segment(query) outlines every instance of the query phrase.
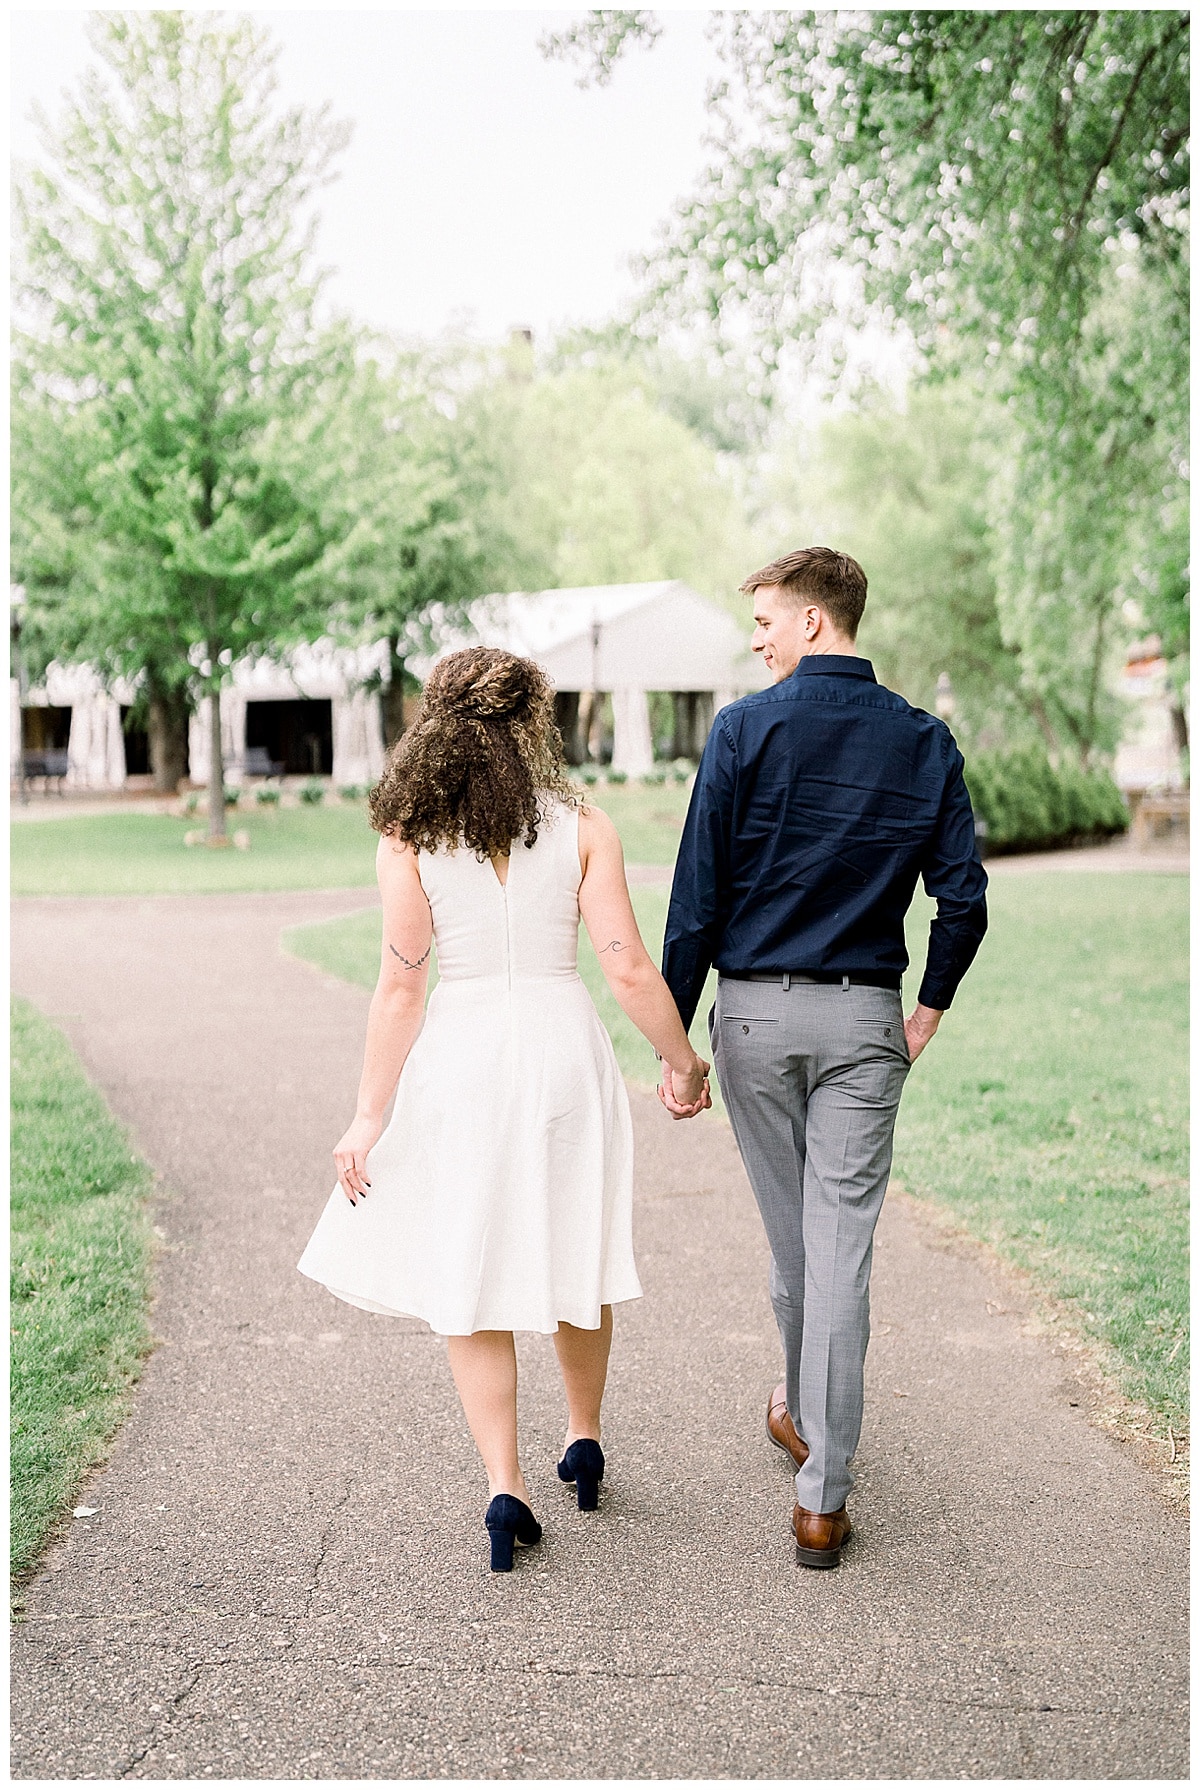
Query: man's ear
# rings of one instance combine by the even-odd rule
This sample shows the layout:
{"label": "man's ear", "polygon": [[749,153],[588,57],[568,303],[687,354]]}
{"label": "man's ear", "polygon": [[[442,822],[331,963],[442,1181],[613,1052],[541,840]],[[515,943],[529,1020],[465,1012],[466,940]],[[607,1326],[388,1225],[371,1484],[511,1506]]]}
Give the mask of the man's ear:
{"label": "man's ear", "polygon": [[820,629],[822,618],[822,612],[817,605],[808,605],[805,611],[804,625],[805,639],[812,640]]}

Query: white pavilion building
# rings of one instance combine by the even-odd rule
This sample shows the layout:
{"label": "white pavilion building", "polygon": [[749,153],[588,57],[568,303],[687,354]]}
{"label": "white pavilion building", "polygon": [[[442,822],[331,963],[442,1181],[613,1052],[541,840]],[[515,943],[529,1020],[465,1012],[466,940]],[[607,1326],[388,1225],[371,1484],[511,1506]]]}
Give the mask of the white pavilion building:
{"label": "white pavilion building", "polygon": [[[572,761],[611,758],[612,769],[636,776],[653,768],[650,693],[665,693],[673,699],[673,755],[698,757],[715,712],[728,701],[767,682],[760,662],[750,653],[747,636],[727,610],[678,580],[496,595],[480,598],[470,609],[468,625],[439,629],[435,653],[414,651],[408,664],[421,679],[439,656],[473,642],[501,647],[536,659],[556,686],[559,723]],[[338,786],[370,784],[382,771],[385,753],[379,687],[388,670],[384,643],[351,650],[324,639],[282,658],[239,661],[220,698],[226,777],[235,785],[265,760],[283,766],[284,774],[328,776]],[[114,790],[148,769],[145,739],[124,725],[136,694],[132,684],[105,684],[90,665],[51,665],[43,684],[22,694],[13,680],[10,756],[15,777],[20,753],[65,753],[67,789]],[[208,780],[208,700],[204,700],[190,721],[189,779],[200,785]]]}
{"label": "white pavilion building", "polygon": [[748,636],[726,609],[677,579],[642,583],[513,593],[483,597],[469,610],[469,629],[446,629],[434,654],[412,664],[422,677],[437,659],[472,642],[503,648],[538,661],[556,688],[559,721],[572,763],[606,755],[604,696],[611,698],[611,768],[632,775],[644,774],[654,765],[649,696],[657,691],[674,697],[676,741],[682,756],[698,757],[715,713],[728,702],[767,683],[764,666],[749,650]]}

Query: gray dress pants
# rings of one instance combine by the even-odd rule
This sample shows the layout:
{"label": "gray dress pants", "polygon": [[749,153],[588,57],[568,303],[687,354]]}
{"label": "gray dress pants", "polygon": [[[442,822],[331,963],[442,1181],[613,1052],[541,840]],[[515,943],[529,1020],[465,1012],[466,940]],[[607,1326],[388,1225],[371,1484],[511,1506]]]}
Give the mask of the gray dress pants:
{"label": "gray dress pants", "polygon": [[874,1231],[889,1176],[895,1120],[909,1065],[900,993],[876,987],[818,983],[793,977],[768,983],[721,977],[709,1023],[720,1086],[773,1254],[769,1288],[784,1349],[788,1410],[811,1453],[795,1480],[799,1505],[818,1514],[840,1509],[854,1483],[848,1467],[859,1441],[863,1404],[863,1367],[869,1335],[869,1282]]}

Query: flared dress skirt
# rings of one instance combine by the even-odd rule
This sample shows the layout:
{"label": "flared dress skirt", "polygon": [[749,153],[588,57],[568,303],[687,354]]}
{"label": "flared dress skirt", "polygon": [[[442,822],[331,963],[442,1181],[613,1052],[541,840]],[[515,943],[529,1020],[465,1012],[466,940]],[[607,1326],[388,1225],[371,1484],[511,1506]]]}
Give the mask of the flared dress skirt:
{"label": "flared dress skirt", "polygon": [[391,1121],[367,1159],[368,1194],[354,1206],[336,1186],[300,1261],[299,1270],[348,1303],[381,1314],[418,1316],[439,1333],[453,1336],[488,1329],[553,1332],[561,1320],[586,1329],[599,1327],[602,1307],[641,1295],[632,1246],[632,1131],[627,1095],[608,1035],[576,968],[579,872],[576,813],[558,804],[533,849],[514,843],[507,883],[465,851],[421,855],[419,865],[433,913],[441,976],[399,1081]]}

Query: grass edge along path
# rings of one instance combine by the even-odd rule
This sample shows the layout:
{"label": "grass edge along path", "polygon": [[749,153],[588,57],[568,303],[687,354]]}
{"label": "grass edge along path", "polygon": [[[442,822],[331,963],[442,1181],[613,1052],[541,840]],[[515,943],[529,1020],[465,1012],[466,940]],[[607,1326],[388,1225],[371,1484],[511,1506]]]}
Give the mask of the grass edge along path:
{"label": "grass edge along path", "polygon": [[20,1593],[89,1469],[100,1462],[130,1405],[132,1389],[153,1343],[148,1318],[154,1236],[147,1202],[153,1178],[83,1072],[65,1037],[27,1001],[11,1002],[11,1261],[10,1556],[14,1609],[22,1607]]}
{"label": "grass edge along path", "polygon": [[[938,1035],[909,1081],[897,1131],[894,1179],[916,1201],[951,1216],[957,1226],[1022,1271],[1072,1332],[1091,1345],[1126,1397],[1145,1404],[1158,1434],[1182,1440],[1187,1428],[1187,878],[1046,872],[992,880],[992,928]],[[379,961],[379,910],[373,909],[285,934],[285,948],[343,979],[373,988]],[[655,1064],[649,1048],[615,1005],[585,936],[579,966],[630,1081],[653,1085]],[[639,924],[652,956],[659,954],[669,892],[643,886],[632,891]],[[920,896],[911,914],[910,955],[920,965],[932,905]],[[710,988],[700,1006],[692,1040],[706,1056]]]}
{"label": "grass edge along path", "polygon": [[[183,843],[188,832],[204,831],[205,815],[115,812],[73,816],[14,819],[10,827],[11,885],[14,896],[82,896],[228,893],[374,886],[377,835],[371,830],[364,801],[281,808],[260,807],[249,796],[227,812],[228,832],[245,834],[249,848],[216,851]],[[598,785],[586,791],[586,799],[607,810],[620,830],[631,861],[668,866],[674,862],[689,795],[685,785],[636,782]]]}

